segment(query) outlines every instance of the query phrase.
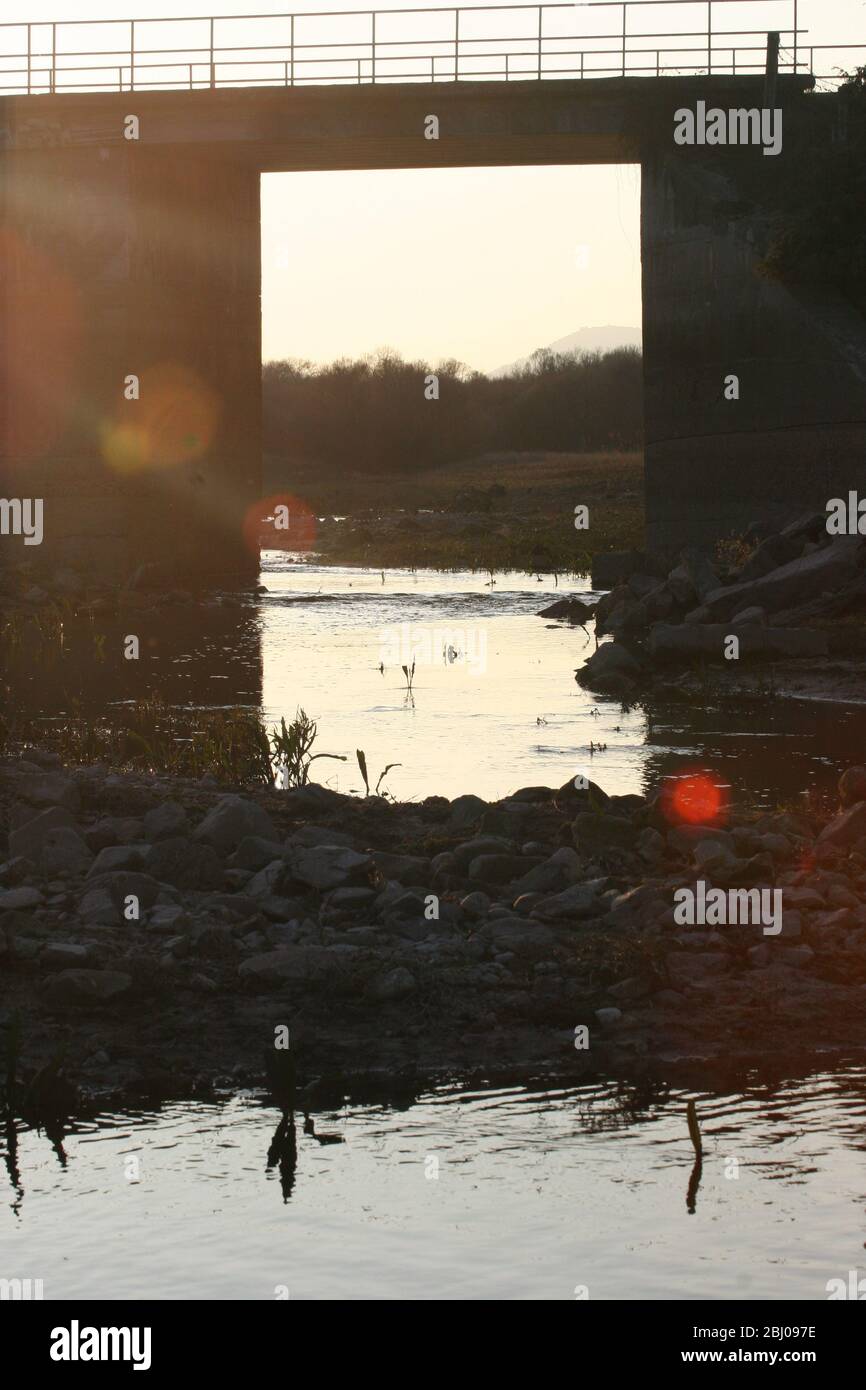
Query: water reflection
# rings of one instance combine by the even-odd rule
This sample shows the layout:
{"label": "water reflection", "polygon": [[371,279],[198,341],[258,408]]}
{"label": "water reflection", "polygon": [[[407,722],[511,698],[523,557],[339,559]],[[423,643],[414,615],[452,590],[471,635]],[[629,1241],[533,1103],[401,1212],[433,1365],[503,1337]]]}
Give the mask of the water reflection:
{"label": "water reflection", "polygon": [[[319,722],[319,749],[348,756],[345,764],[317,763],[315,773],[339,790],[363,793],[353,752],[361,746],[371,768],[397,764],[386,785],[398,800],[472,792],[493,800],[523,785],[558,786],[582,770],[613,794],[647,790],[687,763],[707,765],[723,781],[763,806],[795,800],[808,788],[828,789],[866,736],[866,707],[826,706],[810,702],[741,702],[736,710],[718,707],[711,692],[698,704],[657,704],[629,709],[581,690],[572,671],[592,649],[583,632],[539,619],[538,610],[561,593],[518,575],[501,575],[494,590],[479,575],[329,569],[266,556],[262,593],[165,604],[74,618],[71,609],[54,632],[24,629],[3,642],[4,679],[12,711],[42,720],[123,718],[123,705],[158,693],[164,704],[188,709],[247,708],[275,724],[301,706]],[[140,637],[140,660],[124,660],[124,640],[132,633]],[[412,666],[409,649],[430,655]]]}
{"label": "water reflection", "polygon": [[[864,1237],[866,1069],[851,1068],[788,1079],[750,1074],[740,1088],[689,1092],[651,1078],[554,1085],[442,1086],[387,1101],[350,1093],[337,1109],[296,1110],[300,1096],[250,1095],[75,1117],[54,1137],[7,1119],[1,1143],[10,1199],[0,1210],[0,1235],[6,1276],[22,1263],[54,1272],[44,1296],[271,1298],[275,1287],[290,1287],[292,1297],[571,1297],[576,1283],[587,1284],[591,1297],[826,1297],[826,1281],[856,1267]],[[124,1181],[131,1143],[141,1162],[137,1182]],[[270,1180],[275,1180],[285,1220],[275,1223]],[[68,1163],[56,1161],[59,1142]]]}

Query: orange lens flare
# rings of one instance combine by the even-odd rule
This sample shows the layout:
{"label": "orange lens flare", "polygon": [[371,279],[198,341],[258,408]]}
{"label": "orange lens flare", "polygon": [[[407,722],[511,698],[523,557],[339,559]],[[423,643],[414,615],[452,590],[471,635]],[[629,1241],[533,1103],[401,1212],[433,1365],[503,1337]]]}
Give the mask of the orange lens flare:
{"label": "orange lens flare", "polygon": [[259,500],[248,509],[243,528],[244,543],[251,553],[257,553],[261,549],[273,549],[292,552],[310,551],[314,548],[317,534],[317,518],[307,503],[293,494],[279,493]]}
{"label": "orange lens flare", "polygon": [[199,459],[213,443],[220,415],[220,406],[216,395],[194,370],[181,364],[166,363],[142,371],[139,381],[138,399],[124,399],[118,407],[114,421],[102,431],[103,456],[111,468],[122,474],[168,470]]}
{"label": "orange lens flare", "polygon": [[674,824],[713,825],[723,820],[727,807],[726,789],[705,772],[695,772],[667,779],[663,787],[660,807],[667,820]]}

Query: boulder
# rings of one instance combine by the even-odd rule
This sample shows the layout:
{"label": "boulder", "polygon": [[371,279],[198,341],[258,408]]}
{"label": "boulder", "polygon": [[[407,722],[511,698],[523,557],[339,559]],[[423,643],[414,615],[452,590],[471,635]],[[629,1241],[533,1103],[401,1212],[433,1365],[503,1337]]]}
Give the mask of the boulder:
{"label": "boulder", "polygon": [[187,813],[183,806],[176,802],[169,800],[147,812],[144,818],[143,827],[145,838],[150,841],[154,841],[188,835],[189,823]]}
{"label": "boulder", "polygon": [[537,921],[518,917],[489,919],[482,930],[485,937],[490,940],[495,950],[499,952],[512,952],[518,955],[537,956],[547,954],[557,945],[554,931]]}
{"label": "boulder", "polygon": [[320,845],[307,848],[287,848],[286,856],[292,876],[299,882],[321,891],[346,886],[366,886],[375,880],[375,865],[371,857],[343,846],[329,845]]}
{"label": "boulder", "polygon": [[48,969],[67,969],[82,965],[87,959],[89,953],[87,946],[71,943],[50,943],[42,949],[39,958],[39,964]]}
{"label": "boulder", "polygon": [[475,795],[466,794],[456,798],[451,804],[448,822],[450,829],[454,831],[465,830],[476,824],[488,807],[488,803]]}
{"label": "boulder", "polygon": [[67,969],[51,976],[44,982],[43,991],[47,1003],[53,1007],[78,1006],[90,1006],[110,1002],[128,993],[132,983],[131,977],[124,972],[90,969]]}
{"label": "boulder", "polygon": [[45,806],[60,806],[72,811],[79,810],[80,798],[78,787],[71,778],[60,772],[41,772],[36,775],[26,777],[18,784],[21,797],[32,805]]}
{"label": "boulder", "polygon": [[272,985],[284,982],[306,983],[319,981],[327,974],[329,962],[328,950],[324,947],[309,945],[272,951],[243,960],[238,968],[239,977],[255,985]]}
{"label": "boulder", "polygon": [[9,832],[9,858],[21,856],[37,864],[47,835],[53,830],[64,827],[75,828],[76,822],[70,810],[60,806],[54,806],[29,819],[24,824]]}
{"label": "boulder", "polygon": [[666,958],[667,967],[674,987],[702,982],[710,978],[726,974],[731,968],[728,953],[722,952],[671,951]]}
{"label": "boulder", "polygon": [[34,887],[26,886],[19,886],[0,893],[0,911],[13,911],[26,910],[40,906],[45,901],[43,893]]}
{"label": "boulder", "polygon": [[602,812],[587,811],[578,814],[572,824],[572,829],[575,845],[582,854],[589,855],[608,850],[631,850],[635,848],[640,830],[631,820]]}
{"label": "boulder", "polygon": [[195,830],[194,839],[209,845],[222,855],[227,855],[235,850],[246,836],[256,836],[273,841],[278,841],[280,837],[269,814],[251,799],[232,794],[222,797]]}
{"label": "boulder", "polygon": [[523,878],[530,870],[542,864],[543,860],[539,858],[527,858],[514,854],[489,854],[476,856],[470,863],[468,873],[469,878],[476,881],[493,885],[504,885]]}
{"label": "boulder", "polygon": [[731,856],[735,853],[735,842],[731,833],[720,827],[708,825],[683,824],[671,827],[667,833],[667,842],[669,847],[679,853],[690,855],[701,841],[713,840],[724,846]]}
{"label": "boulder", "polygon": [[198,843],[183,835],[159,840],[148,847],[142,861],[142,866],[146,872],[159,881],[181,889],[205,890],[217,889],[223,887],[223,869],[221,861],[214,848],[209,843]]}
{"label": "boulder", "polygon": [[256,836],[248,836],[243,839],[228,861],[233,868],[245,869],[257,872],[282,857],[283,848],[279,843]]}
{"label": "boulder", "polygon": [[371,982],[366,992],[370,998],[380,1002],[387,1002],[396,1001],[408,997],[416,992],[418,987],[416,979],[409,970],[402,966],[398,966]]}
{"label": "boulder", "polygon": [[829,844],[839,847],[851,846],[866,835],[866,799],[850,806],[826,826],[819,835],[819,844]]}
{"label": "boulder", "polygon": [[688,548],[682,552],[680,567],[700,601],[704,601],[705,597],[719,587],[719,576],[705,553],[698,548]]}
{"label": "boulder", "polygon": [[760,578],[774,570],[798,558],[802,552],[803,538],[776,534],[765,538],[742,566],[737,575],[737,583],[745,583]]}
{"label": "boulder", "polygon": [[553,896],[546,898],[532,909],[531,917],[543,920],[555,920],[584,919],[599,915],[601,911],[600,895],[608,883],[606,879],[597,879],[581,884],[576,884]]}
{"label": "boulder", "polygon": [[[848,808],[862,801],[866,801],[866,766],[855,766],[846,769],[840,777],[838,787],[842,808]],[[12,849],[12,838],[10,834],[10,852]],[[23,849],[16,853],[27,853]]]}
{"label": "boulder", "polygon": [[632,681],[640,674],[640,666],[637,660],[624,646],[616,642],[605,642],[586,661],[576,674],[576,679],[580,685],[593,688],[600,688],[599,682],[605,682],[614,677],[622,677]]}
{"label": "boulder", "polygon": [[[595,602],[589,599],[585,601],[575,597],[568,597],[556,601],[540,612],[539,616],[567,621],[572,624],[584,625],[595,612],[596,608]],[[658,582],[653,579],[652,584]]]}
{"label": "boulder", "polygon": [[766,625],[767,621],[767,614],[765,609],[759,606],[751,606],[734,615],[731,621],[734,628],[738,626],[759,625]]}
{"label": "boulder", "polygon": [[136,871],[142,867],[143,857],[147,848],[145,844],[131,844],[110,846],[100,850],[89,869],[89,877],[95,878],[103,874],[126,870]]}
{"label": "boulder", "polygon": [[830,545],[782,565],[763,576],[713,591],[706,596],[704,602],[716,620],[723,619],[752,605],[758,605],[774,612],[812,598],[826,590],[835,590],[855,575],[857,568],[857,552],[863,540],[859,537],[839,537]]}
{"label": "boulder", "polygon": [[791,658],[825,656],[828,651],[828,638],[825,632],[812,629],[775,628],[752,624],[739,625],[718,623],[703,625],[685,623],[673,626],[658,624],[651,631],[648,642],[649,653],[654,659],[663,660],[703,656],[723,661],[727,637],[734,635],[738,638],[740,657]]}
{"label": "boulder", "polygon": [[86,873],[93,860],[93,854],[78,830],[70,826],[58,826],[48,831],[44,838],[39,863],[40,870],[46,878],[51,879],[68,874],[73,875]]}
{"label": "boulder", "polygon": [[322,845],[338,845],[350,848],[354,848],[354,838],[348,834],[335,829],[307,823],[291,833],[287,839],[286,846],[311,847]]}
{"label": "boulder", "polygon": [[432,873],[431,860],[418,856],[400,855],[379,851],[371,851],[371,857],[384,878],[408,885],[424,884]]}

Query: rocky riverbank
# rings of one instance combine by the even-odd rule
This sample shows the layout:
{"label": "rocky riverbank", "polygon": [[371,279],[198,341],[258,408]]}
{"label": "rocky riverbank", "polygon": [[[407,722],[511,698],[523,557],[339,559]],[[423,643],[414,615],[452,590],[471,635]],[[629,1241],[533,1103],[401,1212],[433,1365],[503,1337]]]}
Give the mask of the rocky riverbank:
{"label": "rocky riverbank", "polygon": [[[866,535],[828,535],[826,513],[806,515],[777,534],[758,527],[750,541],[734,547],[743,551],[738,563],[719,564],[698,550],[685,549],[672,567],[664,558],[635,552],[597,557],[593,572],[593,587],[608,590],[592,608],[598,637],[610,636],[586,662],[576,678],[590,690],[623,698],[687,696],[700,682],[699,671],[712,671],[713,687],[727,693],[753,693],[757,690],[836,700],[862,700],[866,695]],[[541,615],[584,622],[585,610],[554,605]]]}
{"label": "rocky riverbank", "polygon": [[[531,1067],[565,1072],[694,1058],[716,1061],[860,1049],[866,1041],[866,770],[851,769],[841,781],[842,809],[832,820],[805,812],[762,816],[743,807],[720,810],[706,826],[682,820],[668,786],[649,796],[607,797],[598,786],[530,787],[491,805],[472,795],[408,805],[341,795],[315,785],[277,792],[111,772],[104,766],[63,767],[56,755],[33,748],[1,761],[3,838],[0,842],[0,1042],[19,1029],[22,1083],[61,1054],[66,1075],[85,1094],[182,1094],[214,1083],[253,1084],[264,1080],[277,1029],[288,1026],[302,1088],[377,1070],[388,1076]],[[676,915],[676,892],[702,888],[782,890],[781,930],[774,935],[757,925],[683,925]]]}

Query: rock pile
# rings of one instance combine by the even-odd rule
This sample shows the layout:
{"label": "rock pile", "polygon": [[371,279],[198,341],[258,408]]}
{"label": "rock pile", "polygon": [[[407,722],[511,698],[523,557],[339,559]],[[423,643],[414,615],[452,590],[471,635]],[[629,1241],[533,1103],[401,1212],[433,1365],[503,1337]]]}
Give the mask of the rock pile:
{"label": "rock pile", "polygon": [[[300,1015],[321,1056],[361,1048],[368,1058],[388,1048],[446,1064],[574,1057],[574,1028],[587,1024],[594,1058],[604,1046],[653,1055],[672,1047],[758,1048],[860,1038],[866,994],[866,768],[851,768],[842,776],[840,815],[732,813],[721,827],[672,824],[663,796],[606,796],[599,786],[527,787],[494,804],[470,795],[406,805],[339,795],[316,785],[285,792],[222,792],[213,785],[109,773],[104,767],[63,768],[52,755],[34,749],[0,763],[4,831],[0,843],[0,964],[4,984],[0,1031],[15,1006],[48,1050],[63,1035],[84,1078],[99,1083],[129,1079],[149,1056],[179,1074],[255,1064],[269,1028]],[[683,928],[674,917],[674,892],[701,879],[707,886],[782,889],[784,913],[781,933],[767,937],[758,926]]]}
{"label": "rock pile", "polygon": [[765,535],[738,570],[725,570],[694,549],[684,549],[675,566],[660,580],[660,560],[636,553],[602,556],[593,577],[594,587],[607,579],[613,586],[596,604],[596,636],[609,635],[615,640],[599,647],[578,674],[579,682],[601,693],[632,695],[652,670],[671,661],[684,665],[696,658],[723,661],[726,639],[737,637],[740,657],[773,658],[825,657],[829,652],[829,638],[822,621],[866,609],[866,536],[829,536],[824,513],[803,517],[778,534]]}

